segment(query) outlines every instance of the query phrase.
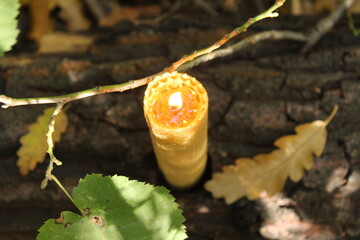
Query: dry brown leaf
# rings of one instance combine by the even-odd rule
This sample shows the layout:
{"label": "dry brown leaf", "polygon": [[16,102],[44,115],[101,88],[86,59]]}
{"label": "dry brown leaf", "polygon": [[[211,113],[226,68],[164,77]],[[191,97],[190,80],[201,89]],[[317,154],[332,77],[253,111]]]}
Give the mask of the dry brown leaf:
{"label": "dry brown leaf", "polygon": [[213,178],[205,184],[205,189],[211,192],[215,198],[224,198],[227,204],[232,203],[245,196],[249,199],[252,200],[262,197],[272,196],[283,189],[285,183],[288,176],[294,182],[298,181],[303,177],[304,169],[309,170],[313,167],[313,155],[320,156],[322,153],[326,142],[327,134],[326,127],[336,113],[337,106],[326,121],[317,120],[311,123],[299,125],[295,129],[296,135],[291,135],[282,137],[275,141],[274,145],[280,148],[268,154],[262,154],[256,155],[253,159],[245,158],[241,158],[235,161],[235,165],[231,165],[223,167],[223,172],[213,174]]}
{"label": "dry brown leaf", "polygon": [[67,29],[70,31],[81,31],[86,30],[90,28],[90,24],[89,20],[84,17],[83,10],[83,6],[80,0],[58,0],[58,5],[61,9],[61,18],[67,22]]}
{"label": "dry brown leaf", "polygon": [[[28,171],[34,170],[37,164],[43,162],[45,157],[46,153],[48,147],[46,139],[46,134],[48,130],[48,125],[52,114],[55,108],[51,107],[44,110],[44,114],[38,117],[36,122],[30,125],[28,133],[20,138],[21,147],[17,152],[18,157],[17,165],[21,174],[26,175],[30,172]],[[62,111],[56,116],[55,130],[53,134],[53,139],[54,143],[60,141],[61,135],[66,129],[68,121],[66,114]]]}
{"label": "dry brown leaf", "polygon": [[[32,23],[30,32],[29,33],[29,38],[38,41],[46,34],[51,32],[54,30],[53,21],[50,16],[52,10],[57,6],[59,6],[61,13],[61,18],[67,22],[67,29],[71,31],[75,31],[86,30],[90,28],[90,22],[85,18],[83,13],[82,4],[80,0],[32,0],[28,2],[30,9]],[[26,5],[26,2],[22,3]]]}
{"label": "dry brown leaf", "polygon": [[53,23],[51,19],[50,18],[50,11],[55,7],[57,0],[30,0],[29,3],[32,24],[31,29],[29,33],[29,38],[33,39],[37,41],[45,34],[49,32],[53,31]]}

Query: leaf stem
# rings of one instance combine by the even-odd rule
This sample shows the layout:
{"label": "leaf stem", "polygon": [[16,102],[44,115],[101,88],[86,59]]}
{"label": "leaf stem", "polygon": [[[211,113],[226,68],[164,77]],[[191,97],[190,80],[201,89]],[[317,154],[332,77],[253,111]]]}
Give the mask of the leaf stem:
{"label": "leaf stem", "polygon": [[338,110],[338,105],[335,105],[333,108],[332,112],[331,113],[325,121],[325,125],[327,126],[333,119],[335,116]]}
{"label": "leaf stem", "polygon": [[76,203],[72,196],[71,196],[65,188],[61,183],[56,177],[57,176],[51,175],[51,180],[55,180],[54,181],[66,195],[70,200],[73,203],[83,216],[85,216],[82,209],[79,208]]}

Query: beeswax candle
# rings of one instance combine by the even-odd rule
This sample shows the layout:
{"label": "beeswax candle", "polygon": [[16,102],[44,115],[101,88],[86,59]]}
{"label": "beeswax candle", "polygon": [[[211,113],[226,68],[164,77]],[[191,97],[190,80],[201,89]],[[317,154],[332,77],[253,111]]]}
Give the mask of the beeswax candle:
{"label": "beeswax candle", "polygon": [[144,103],[144,113],[149,129],[155,153],[159,167],[168,182],[175,187],[180,188],[186,188],[191,186],[197,182],[201,177],[205,169],[207,158],[207,136],[208,114],[208,98],[206,90],[195,78],[183,73],[172,72],[156,77],[153,81],[149,83],[145,92]]}

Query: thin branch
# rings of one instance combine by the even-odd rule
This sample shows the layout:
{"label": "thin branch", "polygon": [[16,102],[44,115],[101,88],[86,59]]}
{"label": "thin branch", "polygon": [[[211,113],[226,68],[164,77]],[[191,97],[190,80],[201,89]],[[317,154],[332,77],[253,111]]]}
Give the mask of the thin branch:
{"label": "thin branch", "polygon": [[47,152],[49,155],[50,160],[46,171],[45,178],[42,182],[41,185],[41,189],[47,188],[46,187],[49,180],[53,180],[52,170],[53,170],[54,163],[58,166],[62,164],[62,162],[58,160],[55,156],[53,151],[54,149],[53,132],[54,134],[55,128],[56,116],[60,113],[63,108],[64,104],[62,103],[58,103],[53,113],[52,113],[48,127],[48,131],[46,134],[48,147]]}
{"label": "thin branch", "polygon": [[[159,23],[173,14],[177,11],[183,6],[189,3],[191,1],[189,0],[178,0],[164,13],[155,19],[153,22],[158,23]],[[209,15],[213,16],[213,17],[218,15],[218,13],[210,6],[205,2],[202,0],[194,0],[194,3],[205,10]]]}
{"label": "thin branch", "polygon": [[60,188],[75,206],[79,209],[80,213],[84,216],[84,213],[82,209],[78,207],[75,201],[65,188],[57,178],[52,173],[52,172],[54,168],[54,162],[57,166],[62,165],[62,162],[58,160],[54,154],[54,147],[53,134],[55,130],[55,128],[56,118],[61,111],[62,111],[64,104],[62,103],[58,103],[50,118],[50,121],[48,127],[48,131],[46,134],[48,147],[47,152],[50,158],[48,166],[46,171],[45,178],[41,183],[41,189],[45,189],[48,183],[48,181],[54,181]]}
{"label": "thin branch", "polygon": [[232,38],[245,31],[254,23],[265,18],[279,16],[274,11],[285,3],[285,0],[277,0],[274,5],[264,12],[255,17],[250,19],[240,27],[236,28],[231,32],[225,35],[219,40],[207,48],[196,51],[189,55],[183,57],[164,70],[151,76],[135,80],[120,84],[101,86],[74,93],[58,96],[34,98],[12,98],[4,95],[0,95],[0,103],[3,103],[2,108],[24,105],[60,103],[65,104],[72,101],[111,92],[121,92],[139,87],[148,83],[155,77],[164,73],[177,70],[184,71],[200,64],[211,60],[218,57],[226,56],[246,47],[251,44],[268,39],[290,39],[298,41],[308,41],[302,51],[307,51],[328,31],[329,31],[340,18],[344,11],[353,4],[355,0],[345,0],[343,4],[326,18],[320,20],[312,32],[306,37],[301,33],[286,31],[271,31],[260,33],[243,40],[236,44],[225,49],[217,50]]}
{"label": "thin branch", "polygon": [[312,46],[313,46],[319,41],[321,37],[327,33],[339,20],[344,13],[355,1],[356,0],[344,0],[344,2],[328,16],[318,22],[314,29],[311,31],[307,38],[308,38],[306,45],[303,47],[302,52],[307,53]]}
{"label": "thin branch", "polygon": [[214,17],[218,16],[218,13],[207,3],[203,1],[205,0],[194,0],[195,3],[211,16]]}
{"label": "thin branch", "polygon": [[151,76],[135,80],[120,84],[100,86],[78,92],[59,96],[46,97],[32,98],[12,98],[4,95],[0,95],[0,103],[3,103],[2,108],[6,108],[11,107],[24,105],[43,104],[65,104],[69,102],[89,97],[107,93],[114,92],[122,92],[128,90],[133,89],[146,84],[152,80],[156,76],[160,74],[164,73],[164,71]]}
{"label": "thin branch", "polygon": [[209,47],[206,48],[201,50],[196,51],[189,55],[185,56],[179,60],[174,63],[168,68],[165,70],[171,72],[176,70],[182,65],[185,63],[190,61],[202,55],[208,54],[224,45],[227,42],[234,37],[241,33],[246,31],[248,28],[250,26],[256,22],[261,20],[265,18],[277,17],[278,13],[273,11],[275,11],[285,3],[285,0],[277,0],[274,5],[264,12],[260,14],[255,17],[249,19],[241,26],[235,29],[229,33],[225,35],[219,40]]}
{"label": "thin branch", "polygon": [[184,64],[202,55],[208,54],[224,45],[228,41],[242,32],[246,31],[252,24],[265,18],[273,17],[277,17],[278,13],[274,12],[285,3],[286,0],[276,0],[274,5],[264,12],[253,18],[251,18],[241,26],[235,29],[231,32],[225,35],[219,40],[207,48],[194,52],[191,54],[186,56],[175,62],[169,67],[154,75],[120,84],[101,86],[78,92],[65,95],[49,97],[31,98],[12,98],[4,95],[0,95],[0,103],[3,103],[2,108],[6,108],[15,106],[37,104],[49,104],[54,103],[63,105],[69,102],[101,94],[113,92],[121,92],[147,84],[157,76],[167,72],[171,72],[176,70]]}
{"label": "thin branch", "polygon": [[180,9],[181,6],[185,4],[185,2],[187,2],[190,0],[184,0],[180,1],[177,1],[164,13],[155,19],[154,22],[159,23],[170,16],[170,15],[174,13],[179,9]]}
{"label": "thin branch", "polygon": [[230,55],[236,52],[246,48],[257,43],[268,39],[277,40],[285,39],[297,41],[306,41],[307,39],[303,33],[295,32],[291,31],[287,31],[269,30],[271,31],[260,32],[262,33],[255,34],[243,40],[224,49],[220,49],[194,59],[180,66],[177,70],[181,72],[192,68],[202,63],[210,61],[216,58],[223,57]]}

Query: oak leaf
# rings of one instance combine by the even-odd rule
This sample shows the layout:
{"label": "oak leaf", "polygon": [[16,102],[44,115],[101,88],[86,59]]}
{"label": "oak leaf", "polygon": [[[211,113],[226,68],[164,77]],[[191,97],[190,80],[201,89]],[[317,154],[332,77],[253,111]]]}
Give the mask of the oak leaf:
{"label": "oak leaf", "polygon": [[213,174],[213,178],[205,184],[205,189],[211,192],[214,198],[225,198],[226,203],[230,204],[245,196],[250,200],[253,200],[262,197],[267,197],[272,196],[282,190],[288,177],[295,182],[299,181],[303,177],[304,169],[309,170],[313,167],[313,155],[320,156],[323,152],[326,141],[327,135],[326,127],[336,113],[337,106],[325,122],[320,120],[309,123],[300,125],[295,128],[296,135],[291,135],[282,137],[275,141],[274,145],[279,148],[268,154],[259,154],[252,158],[241,158],[235,161],[235,165],[231,165],[223,167],[223,172]]}
{"label": "oak leaf", "polygon": [[[29,126],[29,132],[25,135],[20,138],[21,147],[17,152],[18,157],[17,164],[19,170],[22,175],[27,175],[29,171],[34,170],[37,164],[43,162],[45,157],[46,153],[48,147],[46,139],[46,134],[48,130],[48,125],[52,114],[55,108],[51,107],[46,109],[42,115],[37,118],[37,121]],[[62,132],[65,132],[68,122],[66,114],[62,111],[56,116],[55,129],[53,135],[53,139],[54,143],[60,141]]]}

